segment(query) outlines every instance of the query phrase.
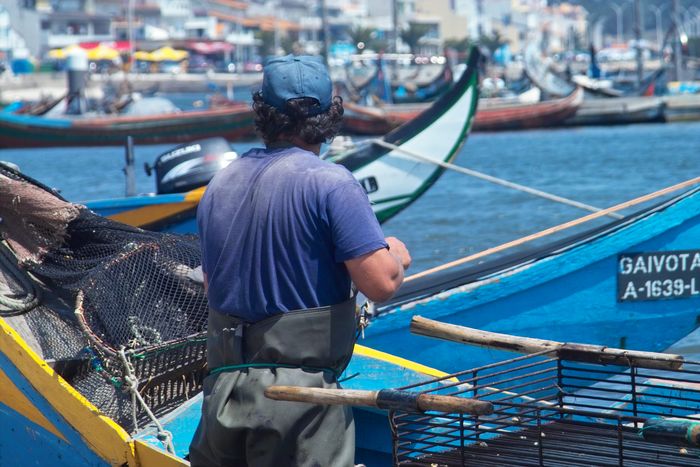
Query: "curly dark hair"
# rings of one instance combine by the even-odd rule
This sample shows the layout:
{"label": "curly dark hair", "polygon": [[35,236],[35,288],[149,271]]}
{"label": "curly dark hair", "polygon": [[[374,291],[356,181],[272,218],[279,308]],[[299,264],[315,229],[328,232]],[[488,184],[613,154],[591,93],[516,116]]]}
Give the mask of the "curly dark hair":
{"label": "curly dark hair", "polygon": [[316,99],[306,98],[288,100],[284,113],[263,101],[262,93],[258,91],[253,94],[253,109],[256,115],[255,120],[256,130],[266,144],[274,143],[292,135],[297,136],[308,144],[316,144],[328,142],[337,135],[340,130],[344,111],[342,104],[342,98],[338,96],[333,97],[330,108],[325,112],[314,114],[317,110],[319,105]]}

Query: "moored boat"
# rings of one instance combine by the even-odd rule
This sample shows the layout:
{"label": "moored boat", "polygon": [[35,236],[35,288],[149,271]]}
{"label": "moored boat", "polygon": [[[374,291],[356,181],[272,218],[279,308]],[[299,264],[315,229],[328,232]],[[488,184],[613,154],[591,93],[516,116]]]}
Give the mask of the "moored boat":
{"label": "moored boat", "polygon": [[254,137],[253,112],[248,103],[237,103],[218,108],[178,112],[141,116],[100,116],[76,118],[66,117],[46,117],[14,113],[15,106],[6,107],[0,114],[0,148],[50,147],[59,146],[115,146],[124,145],[127,137],[132,136],[137,144],[150,144],[184,142],[215,136],[219,136],[232,140]]}
{"label": "moored boat", "polygon": [[430,106],[423,104],[382,104],[375,107],[365,106],[350,102],[344,103],[345,111],[343,119],[343,130],[345,134],[378,136],[387,134],[387,133],[413,119]]}
{"label": "moored boat", "polygon": [[[477,72],[478,53],[475,49],[470,56],[467,70],[458,82],[450,90],[417,116],[378,140],[363,141],[358,147],[327,157],[331,161],[343,165],[352,172],[367,192],[379,221],[385,222],[414,201],[432,185],[444,170],[438,163],[452,161],[466,140],[476,111],[478,98],[477,85]],[[87,202],[87,206],[99,214],[127,224],[150,229],[182,233],[196,233],[195,210],[205,189],[201,187],[182,193],[174,193],[152,196],[142,196]],[[408,158],[401,150],[407,150],[431,155],[427,162]]]}
{"label": "moored boat", "polygon": [[442,58],[443,62],[436,74],[432,69],[438,65],[423,65],[417,66],[412,69],[405,69],[394,64],[388,66],[384,56],[380,55],[376,57],[377,63],[371,77],[358,86],[352,80],[348,79],[349,90],[353,99],[357,101],[361,99],[367,101],[371,99],[377,99],[388,104],[427,103],[436,99],[450,88],[454,80],[452,69],[446,57]]}
{"label": "moored boat", "polygon": [[[555,127],[560,126],[568,119],[575,115],[583,100],[583,92],[579,87],[566,97],[539,102],[534,97],[540,98],[538,93],[530,91],[514,98],[488,98],[479,100],[479,108],[474,120],[473,131],[497,131]],[[424,108],[425,104],[400,104],[371,107],[349,104],[349,116],[344,123],[345,131],[349,133],[371,135],[381,134],[415,117]]]}
{"label": "moored boat", "polygon": [[584,100],[576,113],[564,122],[567,125],[577,126],[586,125],[608,125],[663,122],[665,104],[663,98],[651,96],[652,97],[621,97]]}
{"label": "moored boat", "polygon": [[700,94],[679,94],[673,95],[663,96],[664,106],[664,119],[666,122],[689,121],[695,121],[700,120]]}
{"label": "moored boat", "polygon": [[[2,216],[0,254],[0,383],[0,451],[4,465],[110,465],[152,467],[188,465],[185,458],[201,412],[201,384],[205,373],[206,297],[193,269],[199,262],[198,243],[190,238],[143,231],[102,218],[81,207],[67,202],[47,188],[0,163],[0,212]],[[343,387],[370,390],[414,383],[445,375],[439,371],[357,345]],[[391,437],[384,413],[375,409],[355,409],[357,461],[373,465],[391,464]]]}
{"label": "moored boat", "polygon": [[565,97],[536,103],[523,103],[494,105],[479,111],[475,118],[474,131],[492,131],[517,130],[554,127],[562,125],[566,120],[576,114],[583,101],[583,90],[577,87],[572,93]]}
{"label": "moored boat", "polygon": [[[404,333],[412,316],[418,315],[451,323],[497,332],[564,341],[578,340],[600,345],[662,351],[697,326],[700,291],[700,253],[697,249],[697,239],[700,234],[700,189],[695,188],[622,219],[530,250],[512,254],[470,266],[464,261],[448,264],[438,270],[409,277],[395,298],[389,303],[378,305],[377,313],[366,332],[365,344],[435,365],[449,371],[457,371],[466,361],[476,365],[492,361],[498,354],[476,350],[460,353],[458,358],[445,344]],[[506,251],[511,247],[536,239],[541,242],[549,234],[582,224],[587,220],[614,210],[605,210],[468,258],[471,262],[492,251]],[[625,207],[669,193],[670,189],[617,206]],[[698,178],[671,188],[677,189],[698,183]]]}

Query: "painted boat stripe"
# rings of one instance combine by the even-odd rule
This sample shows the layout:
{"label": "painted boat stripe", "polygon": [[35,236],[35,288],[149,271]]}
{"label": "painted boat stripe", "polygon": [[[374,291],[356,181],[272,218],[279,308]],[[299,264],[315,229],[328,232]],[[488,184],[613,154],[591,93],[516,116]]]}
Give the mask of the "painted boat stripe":
{"label": "painted boat stripe", "polygon": [[43,395],[51,406],[73,427],[78,431],[83,438],[94,450],[97,454],[113,465],[138,465],[134,456],[134,449],[129,434],[111,419],[101,414],[98,409],[72,387],[30,348],[24,341],[7,323],[4,319],[0,318],[0,350],[37,391]]}
{"label": "painted boat stripe", "polygon": [[[438,378],[449,376],[449,374],[445,372],[390,354],[358,344],[356,344],[354,350],[356,354],[382,361],[395,365],[401,366],[410,370],[430,376]],[[457,381],[457,378],[450,378],[449,381]]]}
{"label": "painted boat stripe", "polygon": [[13,382],[6,373],[0,370],[0,388],[3,388],[0,392],[0,404],[3,404],[37,425],[43,428],[62,440],[68,444],[68,441],[55,425],[50,422]]}
{"label": "painted boat stripe", "polygon": [[153,446],[140,440],[135,440],[133,444],[135,449],[136,455],[139,460],[139,466],[142,467],[146,466],[163,467],[176,467],[189,466],[190,464],[182,459],[163,451],[155,449]]}
{"label": "painted boat stripe", "polygon": [[184,197],[184,201],[188,202],[192,202],[199,203],[203,195],[206,190],[206,185],[204,186],[196,189],[186,193]]}
{"label": "painted boat stripe", "polygon": [[141,206],[154,204],[177,203],[181,202],[186,198],[180,193],[175,194],[145,195],[130,197],[125,197],[109,199],[95,200],[89,200],[84,202],[88,208],[92,209],[123,208],[139,207]]}
{"label": "painted boat stripe", "polygon": [[124,211],[119,213],[108,216],[112,220],[137,227],[139,227],[157,222],[163,220],[191,209],[197,205],[190,202],[184,202],[176,204],[163,204],[147,206],[131,210]]}

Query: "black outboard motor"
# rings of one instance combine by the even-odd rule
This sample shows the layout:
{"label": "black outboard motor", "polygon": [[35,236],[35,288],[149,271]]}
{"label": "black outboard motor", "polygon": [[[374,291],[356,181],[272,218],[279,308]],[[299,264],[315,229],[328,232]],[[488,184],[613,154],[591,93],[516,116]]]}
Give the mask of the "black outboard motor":
{"label": "black outboard motor", "polygon": [[146,173],[150,176],[153,168],[155,168],[157,193],[162,194],[185,192],[206,185],[218,171],[227,166],[230,162],[238,157],[237,153],[231,149],[230,145],[224,138],[214,137],[180,145],[157,157],[154,167],[145,164]]}

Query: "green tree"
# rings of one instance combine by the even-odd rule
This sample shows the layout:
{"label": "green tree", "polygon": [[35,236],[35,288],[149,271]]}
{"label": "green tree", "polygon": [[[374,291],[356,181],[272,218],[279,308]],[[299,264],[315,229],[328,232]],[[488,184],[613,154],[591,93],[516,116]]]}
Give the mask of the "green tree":
{"label": "green tree", "polygon": [[357,26],[347,32],[351,43],[357,47],[360,43],[364,44],[364,48],[378,51],[387,49],[387,45],[386,41],[378,38],[377,31],[371,28],[366,28]]}
{"label": "green tree", "polygon": [[424,37],[431,29],[430,25],[419,23],[409,23],[409,27],[406,29],[401,31],[401,37],[402,41],[407,44],[412,54],[417,51],[420,39]]}
{"label": "green tree", "polygon": [[507,40],[502,37],[498,31],[494,31],[490,36],[484,35],[480,37],[478,41],[481,46],[485,47],[492,53],[496,51],[500,46],[507,44]]}
{"label": "green tree", "polygon": [[285,54],[293,54],[298,55],[302,52],[301,46],[295,38],[290,35],[286,35],[281,38],[280,42],[280,46],[284,51]]}
{"label": "green tree", "polygon": [[275,54],[275,32],[267,30],[260,30],[255,33],[255,37],[260,43],[258,47],[259,54],[262,58]]}
{"label": "green tree", "polygon": [[348,31],[348,33],[351,43],[357,47],[361,42],[366,46],[364,47],[369,47],[369,44],[373,41],[376,36],[376,32],[371,28],[366,28],[359,26],[357,26]]}
{"label": "green tree", "polygon": [[469,51],[472,44],[469,38],[464,38],[462,39],[447,39],[444,44],[446,48],[452,49],[461,54]]}

